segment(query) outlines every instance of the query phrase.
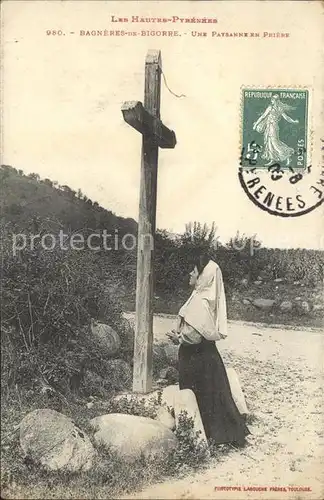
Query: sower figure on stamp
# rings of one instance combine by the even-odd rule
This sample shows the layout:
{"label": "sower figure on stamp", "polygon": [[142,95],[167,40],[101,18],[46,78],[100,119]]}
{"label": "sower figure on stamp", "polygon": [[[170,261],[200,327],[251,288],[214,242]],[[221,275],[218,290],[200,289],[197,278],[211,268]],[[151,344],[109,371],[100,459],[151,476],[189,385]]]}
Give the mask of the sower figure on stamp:
{"label": "sower figure on stamp", "polygon": [[221,357],[216,346],[216,341],[226,338],[227,334],[227,320],[225,295],[221,270],[218,265],[206,254],[202,254],[197,257],[190,275],[190,285],[194,287],[192,294],[180,310],[177,329],[168,336],[175,343],[180,343],[179,352],[179,383],[180,389],[191,389],[195,393],[205,431],[206,437],[216,444],[229,443],[239,446],[245,445],[245,438],[249,433],[243,417],[240,413],[233,399],[227,373]]}
{"label": "sower figure on stamp", "polygon": [[263,133],[264,137],[264,150],[261,157],[269,161],[266,165],[276,162],[285,162],[288,166],[290,162],[290,157],[295,153],[294,149],[290,147],[279,139],[279,122],[282,117],[288,122],[292,124],[299,123],[298,119],[294,120],[286,114],[286,111],[295,109],[294,107],[282,102],[277,94],[271,98],[271,103],[264,112],[253,125],[253,129],[260,133]]}

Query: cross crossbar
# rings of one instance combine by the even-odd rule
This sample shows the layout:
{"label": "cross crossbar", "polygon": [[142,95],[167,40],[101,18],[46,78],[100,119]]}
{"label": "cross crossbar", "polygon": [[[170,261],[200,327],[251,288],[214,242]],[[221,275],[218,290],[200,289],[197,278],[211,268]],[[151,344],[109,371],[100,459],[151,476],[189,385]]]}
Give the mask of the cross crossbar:
{"label": "cross crossbar", "polygon": [[143,135],[146,134],[150,136],[155,144],[161,148],[173,149],[176,144],[176,138],[175,133],[164,125],[161,120],[148,112],[140,101],[126,101],[121,108],[125,122],[134,128]]}

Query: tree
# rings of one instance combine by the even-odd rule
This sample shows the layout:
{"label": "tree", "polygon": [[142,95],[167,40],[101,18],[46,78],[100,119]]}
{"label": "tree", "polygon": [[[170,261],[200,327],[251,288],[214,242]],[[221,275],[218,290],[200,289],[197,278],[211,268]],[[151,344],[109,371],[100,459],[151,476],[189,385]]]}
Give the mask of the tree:
{"label": "tree", "polygon": [[27,177],[38,182],[40,179],[40,178],[39,174],[35,173],[30,173]]}
{"label": "tree", "polygon": [[209,250],[214,249],[217,244],[216,231],[217,233],[217,227],[214,221],[210,227],[205,223],[203,224],[197,221],[187,223],[185,227],[185,231],[182,236],[182,242],[186,244],[190,243],[194,246],[204,249]]}

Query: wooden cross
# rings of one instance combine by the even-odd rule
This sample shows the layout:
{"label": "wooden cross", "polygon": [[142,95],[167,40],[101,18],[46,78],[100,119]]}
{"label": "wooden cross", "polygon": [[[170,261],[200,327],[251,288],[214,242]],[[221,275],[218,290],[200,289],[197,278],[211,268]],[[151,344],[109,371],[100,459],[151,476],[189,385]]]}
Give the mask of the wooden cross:
{"label": "wooden cross", "polygon": [[144,105],[138,101],[125,102],[122,107],[122,113],[125,121],[142,134],[141,172],[138,233],[136,304],[136,316],[133,377],[133,391],[143,393],[150,391],[152,386],[153,318],[154,278],[153,270],[154,248],[154,239],[156,227],[157,175],[158,163],[158,148],[174,148],[176,144],[175,133],[164,126],[160,118],[160,93],[162,68],[160,51],[150,50],[147,54],[145,62],[145,82]]}

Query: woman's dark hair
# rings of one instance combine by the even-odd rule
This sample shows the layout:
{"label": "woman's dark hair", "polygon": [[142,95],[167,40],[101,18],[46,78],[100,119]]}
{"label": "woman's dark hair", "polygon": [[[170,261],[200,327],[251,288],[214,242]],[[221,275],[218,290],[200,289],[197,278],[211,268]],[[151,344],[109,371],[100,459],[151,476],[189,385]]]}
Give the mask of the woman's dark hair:
{"label": "woman's dark hair", "polygon": [[210,256],[206,253],[202,253],[195,257],[193,264],[197,267],[198,272],[199,276],[203,271],[206,266],[210,260]]}

